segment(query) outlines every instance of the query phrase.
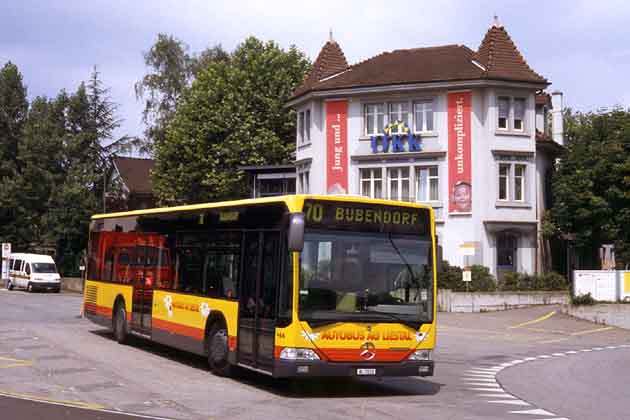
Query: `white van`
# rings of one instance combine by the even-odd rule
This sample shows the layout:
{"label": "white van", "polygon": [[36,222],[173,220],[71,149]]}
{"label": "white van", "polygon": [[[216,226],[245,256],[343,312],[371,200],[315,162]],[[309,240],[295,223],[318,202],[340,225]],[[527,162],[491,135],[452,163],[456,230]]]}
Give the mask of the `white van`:
{"label": "white van", "polygon": [[61,280],[54,261],[51,256],[45,255],[22,253],[12,253],[9,258],[9,280],[7,284],[7,289],[11,290],[15,287],[24,288],[30,292],[37,290],[47,290],[56,292],[60,292]]}

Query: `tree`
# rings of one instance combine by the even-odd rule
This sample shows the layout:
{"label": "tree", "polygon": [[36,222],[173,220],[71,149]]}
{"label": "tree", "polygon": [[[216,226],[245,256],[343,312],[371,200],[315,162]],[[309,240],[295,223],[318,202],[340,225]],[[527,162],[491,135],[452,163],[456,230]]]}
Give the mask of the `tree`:
{"label": "tree", "polygon": [[148,69],[148,73],[135,85],[136,99],[144,100],[143,121],[147,126],[145,133],[145,138],[141,145],[141,152],[152,152],[155,145],[164,139],[166,127],[175,111],[180,95],[198,73],[213,62],[229,60],[229,54],[219,45],[208,48],[198,55],[190,55],[188,45],[173,36],[160,33],[156,42],[144,55],[144,62]]}
{"label": "tree", "polygon": [[4,241],[20,244],[25,242],[26,238],[22,237],[20,228],[18,224],[22,210],[16,201],[17,183],[21,170],[18,159],[18,146],[23,134],[28,108],[27,91],[22,81],[22,77],[16,65],[8,62],[0,70],[0,210],[0,238]]}
{"label": "tree", "polygon": [[210,62],[205,69],[199,72],[191,87],[184,90],[163,142],[155,144],[156,171],[153,176],[155,190],[162,204],[192,203],[217,199],[238,197],[244,193],[243,174],[237,168],[241,165],[279,164],[288,162],[294,147],[295,113],[285,108],[285,104],[310,67],[308,59],[293,46],[286,52],[273,42],[264,43],[253,37],[249,37],[227,59]]}
{"label": "tree", "polygon": [[565,114],[566,152],[557,166],[557,171],[553,179],[554,204],[551,215],[554,224],[560,232],[575,234],[575,247],[586,266],[597,267],[597,249],[603,244],[614,242],[618,261],[621,265],[630,264],[630,112],[622,109],[615,109],[610,111],[583,113],[574,113],[568,110]]}

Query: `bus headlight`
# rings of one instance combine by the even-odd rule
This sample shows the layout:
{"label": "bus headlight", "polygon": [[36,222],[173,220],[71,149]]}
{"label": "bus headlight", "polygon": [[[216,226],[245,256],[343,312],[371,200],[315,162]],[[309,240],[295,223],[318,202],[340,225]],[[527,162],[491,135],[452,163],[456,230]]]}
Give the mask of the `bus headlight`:
{"label": "bus headlight", "polygon": [[313,350],[304,348],[284,348],[280,353],[279,358],[286,360],[320,360],[319,356]]}
{"label": "bus headlight", "polygon": [[431,360],[432,356],[432,354],[431,350],[427,350],[425,349],[423,350],[417,350],[412,353],[409,357],[408,359],[411,360],[422,361],[426,361]]}

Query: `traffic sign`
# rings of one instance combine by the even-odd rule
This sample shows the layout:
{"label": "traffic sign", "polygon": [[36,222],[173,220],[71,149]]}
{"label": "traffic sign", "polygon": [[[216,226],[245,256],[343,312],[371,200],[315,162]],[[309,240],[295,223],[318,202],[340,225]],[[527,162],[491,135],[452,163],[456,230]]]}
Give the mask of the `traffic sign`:
{"label": "traffic sign", "polygon": [[11,243],[2,243],[2,258],[9,258],[11,253]]}

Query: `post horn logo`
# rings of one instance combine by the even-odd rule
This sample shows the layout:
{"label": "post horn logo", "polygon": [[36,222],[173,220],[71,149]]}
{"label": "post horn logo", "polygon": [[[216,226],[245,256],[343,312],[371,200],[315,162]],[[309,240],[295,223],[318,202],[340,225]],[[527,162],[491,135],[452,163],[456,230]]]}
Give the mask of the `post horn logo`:
{"label": "post horn logo", "polygon": [[361,352],[360,351],[360,355],[363,359],[368,361],[373,359],[376,355],[376,350],[374,344],[370,342],[365,342],[367,343],[362,344],[360,348]]}

